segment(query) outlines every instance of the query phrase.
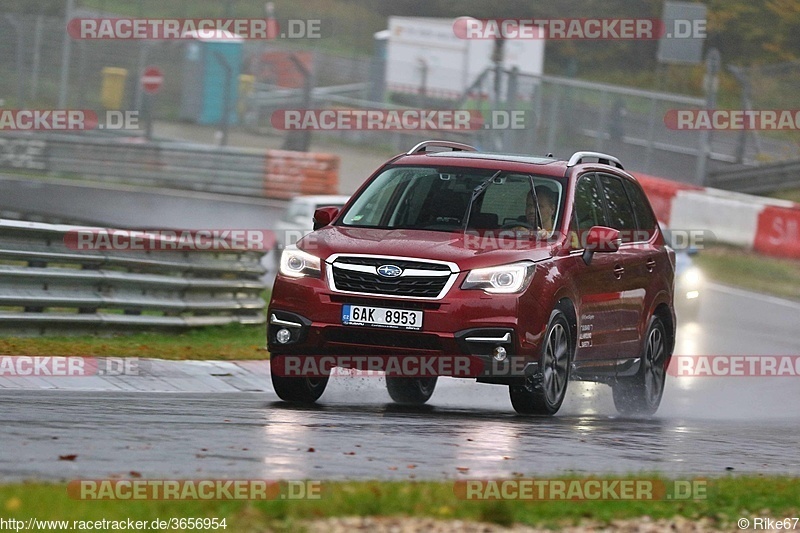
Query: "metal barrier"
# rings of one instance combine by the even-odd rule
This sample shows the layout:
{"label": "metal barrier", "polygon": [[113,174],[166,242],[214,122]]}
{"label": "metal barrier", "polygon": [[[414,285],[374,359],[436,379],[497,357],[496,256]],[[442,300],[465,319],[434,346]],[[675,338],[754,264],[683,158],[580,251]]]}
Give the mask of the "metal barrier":
{"label": "metal barrier", "polygon": [[800,188],[800,159],[774,163],[743,167],[710,173],[708,184],[712,187],[739,192],[755,194],[766,194],[784,190]]}
{"label": "metal barrier", "polygon": [[[148,142],[139,137],[100,137],[77,134],[7,133],[0,134],[0,168],[93,177],[102,181],[248,196],[284,199],[296,194],[338,194],[338,156],[321,154],[207,146],[177,142]],[[322,158],[325,162],[323,170],[327,172],[322,180],[316,171]],[[290,184],[286,183],[286,176],[291,177]],[[273,194],[278,189],[280,194]]]}
{"label": "metal barrier", "polygon": [[0,331],[7,333],[45,334],[56,332],[111,332],[135,329],[177,329],[234,323],[249,324],[265,324],[263,292],[266,286],[258,279],[266,272],[260,263],[263,253],[241,250],[207,252],[153,251],[82,251],[68,245],[66,237],[71,232],[91,229],[83,227],[0,220]]}

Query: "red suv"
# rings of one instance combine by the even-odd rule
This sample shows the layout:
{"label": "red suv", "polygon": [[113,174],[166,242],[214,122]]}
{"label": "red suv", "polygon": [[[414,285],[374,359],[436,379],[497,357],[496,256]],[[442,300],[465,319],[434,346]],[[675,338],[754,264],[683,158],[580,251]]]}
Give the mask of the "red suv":
{"label": "red suv", "polygon": [[[293,374],[286,371],[289,359],[302,362],[307,358],[361,354],[404,359],[460,357],[485,362],[484,371],[469,375],[481,382],[508,385],[513,406],[518,413],[552,415],[561,407],[569,379],[609,383],[616,408],[623,414],[653,414],[660,404],[675,336],[673,301],[674,252],[667,246],[642,188],[614,156],[592,152],[576,152],[569,160],[481,152],[465,144],[443,141],[426,141],[388,161],[367,180],[342,209],[321,207],[314,214],[314,232],[283,252],[268,311],[268,346],[272,361],[272,380],[277,395],[285,401],[312,403],[322,395],[328,380],[328,373]],[[419,405],[431,398],[438,375],[386,375],[387,388],[394,401]]]}

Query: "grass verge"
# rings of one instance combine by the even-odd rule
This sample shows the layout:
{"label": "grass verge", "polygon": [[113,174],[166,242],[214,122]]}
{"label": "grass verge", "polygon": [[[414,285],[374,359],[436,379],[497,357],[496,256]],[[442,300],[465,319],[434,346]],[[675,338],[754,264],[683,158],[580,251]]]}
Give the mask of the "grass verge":
{"label": "grass verge", "polygon": [[77,356],[154,358],[174,360],[209,360],[213,359],[232,360],[263,359],[267,357],[267,353],[264,349],[266,342],[266,326],[244,326],[237,323],[225,326],[209,327],[176,334],[154,333],[141,333],[108,337],[81,336],[57,337],[38,337],[0,338],[0,354],[9,355],[48,356]]}
{"label": "grass verge", "polygon": [[783,191],[777,192],[770,195],[772,197],[792,201],[796,203],[800,203],[800,189],[791,189]]}
{"label": "grass verge", "polygon": [[[680,516],[695,520],[707,517],[717,527],[731,527],[739,517],[758,516],[797,516],[800,477],[728,477],[709,480],[707,498],[683,501],[597,501],[463,500],[455,495],[452,482],[340,482],[323,484],[320,500],[277,500],[255,502],[233,501],[76,501],[67,497],[66,486],[61,484],[19,484],[0,486],[0,511],[8,519],[26,520],[33,517],[42,520],[145,520],[179,518],[226,518],[228,531],[261,531],[268,528],[293,530],[305,520],[346,516],[408,516],[488,522],[506,526],[517,523],[555,528],[592,520],[606,525],[612,520],[649,516],[654,519]],[[656,476],[626,476],[626,479],[657,479]]]}
{"label": "grass verge", "polygon": [[732,246],[720,245],[713,245],[700,252],[695,258],[695,262],[703,271],[708,279],[722,283],[739,287],[750,290],[795,300],[800,300],[800,260],[785,259],[769,257]]}

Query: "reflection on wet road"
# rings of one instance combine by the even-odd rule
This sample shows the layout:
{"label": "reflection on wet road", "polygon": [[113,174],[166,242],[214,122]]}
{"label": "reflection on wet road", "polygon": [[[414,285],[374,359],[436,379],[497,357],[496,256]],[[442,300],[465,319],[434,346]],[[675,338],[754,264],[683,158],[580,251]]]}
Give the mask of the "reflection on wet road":
{"label": "reflection on wet road", "polygon": [[[408,409],[390,403],[382,378],[333,378],[318,408],[294,408],[277,400],[264,374],[245,392],[227,392],[221,388],[204,392],[136,392],[131,389],[73,390],[0,389],[0,479],[101,477],[128,476],[132,470],[152,478],[196,478],[425,479],[526,476],[571,472],[584,473],[659,471],[689,475],[755,472],[800,475],[800,377],[764,378],[670,378],[661,411],[653,419],[629,419],[616,416],[608,386],[572,382],[564,407],[556,418],[526,418],[514,414],[505,387],[442,378],[429,406]],[[800,343],[793,334],[800,319],[800,307],[719,288],[708,292],[698,323],[680,326],[677,355],[791,355],[800,353]],[[78,454],[76,461],[59,461],[58,455]]]}

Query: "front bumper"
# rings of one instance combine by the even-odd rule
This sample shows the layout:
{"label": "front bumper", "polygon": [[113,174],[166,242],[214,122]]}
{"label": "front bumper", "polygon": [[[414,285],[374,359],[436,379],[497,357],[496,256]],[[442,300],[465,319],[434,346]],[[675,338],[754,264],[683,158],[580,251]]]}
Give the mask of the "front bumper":
{"label": "front bumper", "polygon": [[[542,309],[518,295],[491,295],[475,290],[461,290],[454,286],[443,299],[412,301],[394,298],[351,296],[329,291],[319,279],[282,280],[280,276],[276,282],[268,313],[267,347],[273,355],[339,355],[472,357],[483,362],[484,368],[495,368],[490,374],[506,378],[512,375],[519,377],[534,371],[547,318]],[[417,331],[342,324],[342,307],[345,303],[399,309],[416,309],[424,312],[422,329]],[[513,368],[498,368],[502,364],[492,357],[496,347],[502,347],[507,353],[506,367],[513,363]],[[290,330],[290,342],[278,343],[277,332],[282,329]],[[485,372],[476,378],[491,382],[491,376]]]}

